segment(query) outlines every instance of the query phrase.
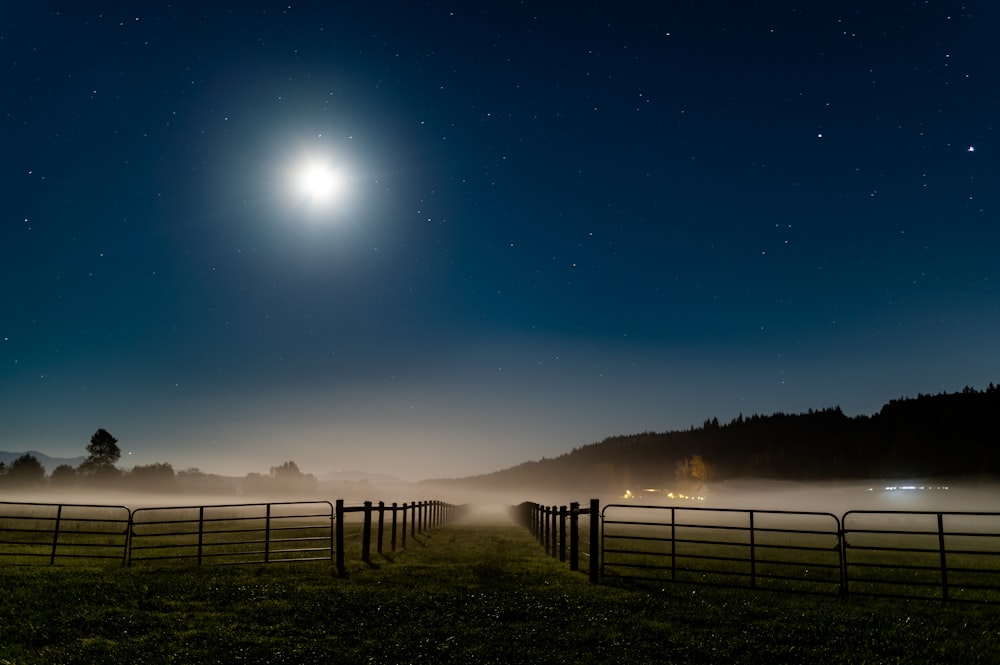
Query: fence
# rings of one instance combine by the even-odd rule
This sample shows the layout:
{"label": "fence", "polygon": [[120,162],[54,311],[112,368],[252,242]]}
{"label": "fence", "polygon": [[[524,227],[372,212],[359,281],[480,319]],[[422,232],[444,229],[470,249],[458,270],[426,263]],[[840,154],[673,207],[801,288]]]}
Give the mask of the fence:
{"label": "fence", "polygon": [[131,514],[128,565],[167,560],[194,560],[199,566],[208,563],[230,564],[284,562],[331,559],[334,550],[333,529],[333,505],[326,501],[318,502],[288,502],[257,504],[238,504],[136,509]]}
{"label": "fence", "polygon": [[51,566],[64,559],[92,559],[115,560],[124,564],[128,551],[128,528],[130,517],[129,509],[123,506],[77,505],[0,502],[0,561],[36,562],[45,559]]}
{"label": "fence", "polygon": [[370,564],[374,530],[376,553],[382,554],[387,530],[390,549],[406,546],[408,529],[411,537],[460,517],[464,508],[436,500],[386,505],[382,502],[348,506],[341,499],[332,504],[327,501],[212,505],[129,509],[123,506],[0,502],[0,561],[28,564],[46,559],[50,566],[64,559],[114,560],[124,566],[157,562],[187,562],[199,565],[292,562],[334,560],[339,574],[346,574],[347,522],[359,529],[351,535],[360,539],[360,560]]}
{"label": "fence", "polygon": [[806,592],[839,594],[843,585],[840,543],[840,521],[834,514],[796,511],[769,511],[609,504],[602,509],[602,572],[605,576],[627,577],[660,581],[664,580]]}
{"label": "fence", "polygon": [[843,516],[843,543],[845,558],[845,592],[862,595],[933,598],[985,602],[1000,602],[1000,513],[982,512],[872,511],[850,511]]}
{"label": "fence", "polygon": [[[530,502],[524,502],[510,509],[509,514],[514,522],[529,529],[548,553],[564,562],[567,560],[567,548],[570,569],[574,571],[579,570],[579,562],[581,555],[588,559],[587,569],[590,581],[597,582],[599,578],[599,540],[597,536],[600,532],[599,519],[600,515],[598,499],[591,499],[587,509],[582,509],[577,501],[565,506],[548,506]],[[581,534],[580,515],[589,516],[586,533]],[[588,548],[581,550],[580,544],[585,534]]]}
{"label": "fence", "polygon": [[[528,528],[550,555],[565,561],[564,551],[579,552],[581,537],[574,527],[580,514],[589,514],[589,578],[671,581],[835,595],[872,595],[1000,603],[1000,512],[850,511],[841,516],[819,512],[727,509],[626,504],[607,504],[600,511],[597,500],[591,500],[589,510],[579,510],[579,504],[552,507],[526,501],[510,510],[514,521]],[[571,555],[571,569],[578,569]]]}

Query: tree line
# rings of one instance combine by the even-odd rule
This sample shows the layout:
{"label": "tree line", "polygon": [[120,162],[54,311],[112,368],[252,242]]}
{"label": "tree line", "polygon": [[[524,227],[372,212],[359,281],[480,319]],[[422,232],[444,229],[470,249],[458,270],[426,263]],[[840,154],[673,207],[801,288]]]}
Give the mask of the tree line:
{"label": "tree line", "polygon": [[[119,489],[158,492],[200,492],[218,494],[237,494],[237,485],[222,476],[204,473],[194,467],[176,472],[171,464],[163,462],[136,466],[126,471],[116,466],[122,456],[117,438],[101,427],[92,436],[86,448],[87,456],[78,467],[67,464],[57,465],[48,476],[44,467],[34,455],[25,453],[8,464],[0,462],[0,486],[23,488],[32,487]],[[293,460],[271,468],[268,474],[248,473],[238,485],[242,493],[252,495],[294,493],[308,496],[316,493],[318,482],[314,475],[302,472]]]}
{"label": "tree line", "polygon": [[994,478],[1000,475],[1000,389],[991,383],[984,391],[967,388],[959,392],[890,400],[876,414],[848,417],[839,406],[795,414],[739,415],[726,424],[714,418],[688,430],[612,436],[558,457],[523,463],[512,468],[471,478],[433,481],[497,490],[518,486],[545,487],[558,490],[619,492],[631,487],[684,490],[697,482],[741,477],[810,480],[967,476]]}

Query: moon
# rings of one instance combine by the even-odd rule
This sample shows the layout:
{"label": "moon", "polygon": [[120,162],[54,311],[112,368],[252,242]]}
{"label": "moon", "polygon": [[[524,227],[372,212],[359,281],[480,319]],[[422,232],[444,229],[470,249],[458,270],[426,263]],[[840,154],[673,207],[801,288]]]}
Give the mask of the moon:
{"label": "moon", "polygon": [[306,203],[311,206],[325,206],[336,202],[342,199],[346,192],[348,181],[347,175],[341,170],[324,161],[313,159],[304,162],[298,167],[294,175],[294,186],[296,194]]}

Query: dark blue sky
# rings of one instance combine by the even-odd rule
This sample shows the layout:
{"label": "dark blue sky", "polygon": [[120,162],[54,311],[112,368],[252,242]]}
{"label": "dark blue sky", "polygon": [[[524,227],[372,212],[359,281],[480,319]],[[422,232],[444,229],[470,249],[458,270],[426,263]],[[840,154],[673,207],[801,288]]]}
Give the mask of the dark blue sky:
{"label": "dark blue sky", "polygon": [[[413,479],[486,472],[562,452],[615,434],[688,428],[708,418],[840,406],[849,414],[876,412],[890,398],[988,385],[1000,378],[1000,221],[998,140],[1000,10],[991,2],[674,2],[474,3],[460,2],[306,3],[238,2],[12,2],[0,9],[0,134],[3,199],[0,244],[0,449],[78,456],[99,426],[118,436],[126,466],[157,462],[237,475],[293,460],[312,473],[359,468]],[[317,159],[347,180],[343,193],[324,205],[295,187],[298,170]]]}

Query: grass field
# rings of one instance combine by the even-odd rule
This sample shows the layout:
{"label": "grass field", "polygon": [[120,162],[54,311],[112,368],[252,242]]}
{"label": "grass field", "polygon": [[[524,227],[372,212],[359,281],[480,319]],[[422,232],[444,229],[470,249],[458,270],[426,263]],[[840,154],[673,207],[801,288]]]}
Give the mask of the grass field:
{"label": "grass field", "polygon": [[337,578],[330,563],[277,564],[233,567],[143,568],[0,566],[0,663],[763,663],[1000,663],[1000,611],[997,607],[871,598],[839,598],[664,583],[653,586],[589,584],[585,576],[548,557],[525,529],[501,522],[459,522],[410,539],[407,551],[375,558],[371,567],[352,559],[347,578]]}

